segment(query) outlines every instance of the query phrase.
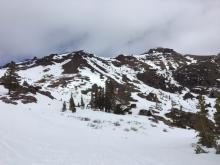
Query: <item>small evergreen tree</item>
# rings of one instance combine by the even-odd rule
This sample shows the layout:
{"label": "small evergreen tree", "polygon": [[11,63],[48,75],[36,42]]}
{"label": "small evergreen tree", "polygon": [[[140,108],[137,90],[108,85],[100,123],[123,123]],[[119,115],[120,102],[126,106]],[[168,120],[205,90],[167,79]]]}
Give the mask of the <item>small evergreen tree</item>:
{"label": "small evergreen tree", "polygon": [[64,112],[68,109],[66,107],[66,102],[64,101],[63,103],[62,112]]}
{"label": "small evergreen tree", "polygon": [[177,105],[175,101],[171,99],[171,119],[172,119],[174,124],[177,124],[178,122],[177,109],[174,107],[177,106]]}
{"label": "small evergreen tree", "polygon": [[216,126],[216,133],[219,137],[220,133],[220,95],[219,93],[216,100],[215,109],[216,107],[216,112],[214,114],[214,118]]}
{"label": "small evergreen tree", "polygon": [[84,110],[85,106],[85,104],[83,98],[83,97],[81,97],[81,106]]}
{"label": "small evergreen tree", "polygon": [[98,88],[97,84],[95,84],[92,86],[91,95],[91,101],[90,102],[91,108],[96,109],[97,107],[97,94]]}
{"label": "small evergreen tree", "polygon": [[162,109],[161,103],[157,100],[156,99],[155,108],[155,109],[161,111]]}
{"label": "small evergreen tree", "polygon": [[97,91],[96,96],[96,108],[100,110],[101,112],[103,110],[104,106],[104,89],[102,87],[98,87],[98,91],[97,89],[96,93]]}
{"label": "small evergreen tree", "polygon": [[180,105],[180,111],[183,111],[183,107],[184,106]]}
{"label": "small evergreen tree", "polygon": [[16,90],[16,89],[19,85],[20,77],[16,72],[17,68],[15,63],[12,61],[8,66],[8,68],[5,74],[4,75],[1,79],[2,83],[4,86],[4,87],[8,89],[8,93],[11,94],[11,91]]}
{"label": "small evergreen tree", "polygon": [[174,100],[171,100],[171,109],[172,109],[176,108],[174,107],[178,105],[177,104]]}
{"label": "small evergreen tree", "polygon": [[76,112],[75,104],[72,96],[72,92],[71,95],[69,102],[69,110],[73,112]]}
{"label": "small evergreen tree", "polygon": [[99,92],[99,108],[102,112],[103,111],[105,104],[105,99],[104,88],[101,88]]}
{"label": "small evergreen tree", "polygon": [[198,132],[199,132],[198,135],[199,139],[198,143],[209,148],[214,147],[216,143],[215,141],[215,137],[213,132],[211,128],[210,129],[210,125],[208,117],[207,118],[208,113],[205,106],[205,100],[203,96],[201,95],[200,94],[199,99],[198,107],[200,110],[201,111],[197,112],[196,119],[196,124],[195,126]]}
{"label": "small evergreen tree", "polygon": [[105,83],[105,111],[108,112],[114,111],[115,106],[116,102],[115,98],[114,87],[113,81],[111,79],[107,79]]}

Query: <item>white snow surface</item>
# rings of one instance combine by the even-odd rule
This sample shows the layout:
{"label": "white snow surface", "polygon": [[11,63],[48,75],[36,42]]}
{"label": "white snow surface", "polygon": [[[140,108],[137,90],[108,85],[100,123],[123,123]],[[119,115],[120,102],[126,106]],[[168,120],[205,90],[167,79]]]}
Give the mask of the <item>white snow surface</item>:
{"label": "white snow surface", "polygon": [[[195,155],[193,146],[191,145],[197,141],[195,131],[175,128],[170,128],[162,123],[157,124],[153,123],[145,117],[135,115],[131,116],[123,116],[94,111],[87,109],[77,109],[77,113],[66,112],[62,113],[58,107],[62,102],[57,101],[49,103],[44,97],[37,106],[29,105],[14,106],[1,103],[0,114],[0,165],[83,165],[150,165],[183,165],[187,164],[198,165],[216,165],[220,162],[220,157],[214,153],[214,150],[210,149],[208,154],[203,154]],[[90,121],[84,121],[86,117]]]}

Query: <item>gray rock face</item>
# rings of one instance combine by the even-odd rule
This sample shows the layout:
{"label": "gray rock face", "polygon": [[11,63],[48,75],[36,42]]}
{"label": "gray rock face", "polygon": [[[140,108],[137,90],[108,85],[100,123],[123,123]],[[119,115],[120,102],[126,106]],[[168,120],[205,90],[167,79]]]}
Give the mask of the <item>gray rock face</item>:
{"label": "gray rock face", "polygon": [[195,150],[196,154],[207,153],[208,153],[208,152],[204,150],[201,146],[197,145],[196,146]]}

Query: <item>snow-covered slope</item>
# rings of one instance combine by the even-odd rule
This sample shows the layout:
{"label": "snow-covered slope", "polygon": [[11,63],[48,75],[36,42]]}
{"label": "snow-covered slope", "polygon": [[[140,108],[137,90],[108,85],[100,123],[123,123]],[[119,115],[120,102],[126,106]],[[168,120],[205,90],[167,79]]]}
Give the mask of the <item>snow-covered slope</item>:
{"label": "snow-covered slope", "polygon": [[[141,109],[147,110],[153,109],[156,115],[163,118],[165,120],[170,121],[166,114],[170,112],[172,106],[185,112],[196,113],[197,97],[200,93],[204,94],[210,115],[209,117],[212,121],[214,110],[215,98],[210,96],[214,90],[219,89],[218,78],[220,75],[216,70],[219,66],[219,56],[213,56],[207,57],[206,59],[188,55],[186,56],[181,55],[170,49],[158,49],[153,49],[141,55],[134,55],[130,56],[120,55],[115,58],[101,58],[83,51],[63,54],[59,55],[55,54],[39,59],[36,58],[22,62],[17,63],[18,73],[21,77],[21,85],[27,82],[35,92],[30,91],[22,95],[36,98],[37,102],[24,103],[20,97],[15,99],[7,94],[7,90],[0,84],[0,165],[15,165],[34,164],[39,165],[60,164],[67,165],[71,164],[82,165],[95,164],[106,165],[110,164],[127,165],[144,165],[148,164],[157,165],[179,165],[191,162],[188,164],[211,165],[217,165],[220,160],[220,157],[215,155],[213,150],[211,149],[209,154],[195,155],[192,144],[196,142],[196,134],[194,130],[182,129],[170,127],[159,120],[159,123],[153,121],[152,117],[140,116],[138,114]],[[91,98],[91,89],[94,84],[104,87],[105,82],[108,78],[112,79],[119,91],[119,95],[124,99],[131,104],[136,104],[136,108],[132,108],[132,114],[123,116],[96,111],[92,111],[88,105]],[[63,101],[68,101],[70,96],[72,92],[76,104],[80,102],[81,96],[84,100],[87,108],[83,109],[77,107],[77,112],[73,114],[69,112],[61,113]],[[197,78],[197,70],[207,73],[216,71],[214,75],[208,73],[207,80],[203,74]],[[213,64],[214,68],[204,68],[203,61]],[[3,76],[7,69],[7,65],[0,70],[0,77]],[[4,103],[8,99],[12,99],[16,105]],[[124,97],[126,92],[130,92],[131,96],[128,98]],[[198,81],[205,82],[198,85]],[[158,103],[160,107],[158,110],[157,105]]]}
{"label": "snow-covered slope", "polygon": [[162,123],[154,124],[145,117],[137,116],[123,116],[111,114],[107,114],[103,112],[96,112],[88,110],[79,110],[74,114],[66,112],[62,113],[57,110],[49,110],[44,107],[35,110],[31,110],[20,108],[8,108],[7,106],[0,109],[0,165],[67,165],[71,164],[78,165],[113,165],[147,165],[183,165],[187,164],[198,165],[216,165],[220,162],[220,157],[214,153],[211,149],[209,154],[205,154],[195,155],[191,144],[196,142],[195,133],[193,130],[187,130],[175,128],[170,128]]}
{"label": "snow-covered slope", "polygon": [[[155,107],[155,101],[145,98],[151,93],[155,94],[158,99],[158,102],[161,102],[162,111],[158,112],[162,115],[166,113],[171,109],[171,103],[175,101],[176,108],[180,108],[182,106],[183,111],[196,112],[197,97],[199,92],[205,89],[205,92],[207,104],[211,105],[209,108],[211,115],[212,113],[215,99],[208,97],[212,89],[216,89],[216,85],[214,86],[208,85],[200,86],[196,84],[192,87],[189,85],[181,85],[188,82],[190,83],[193,81],[185,79],[178,81],[180,77],[174,75],[179,75],[184,71],[189,69],[182,70],[181,69],[192,65],[198,61],[193,58],[195,57],[183,56],[170,49],[162,51],[156,49],[142,55],[137,55],[127,56],[121,55],[115,58],[100,58],[88,53],[82,51],[59,55],[54,54],[42,59],[35,59],[19,63],[18,64],[19,69],[18,74],[22,77],[21,84],[25,81],[30,85],[42,88],[43,91],[48,91],[59,101],[67,101],[69,99],[71,91],[72,92],[77,103],[80,101],[81,95],[85,100],[88,105],[91,97],[89,91],[85,93],[84,91],[90,90],[93,84],[104,87],[105,81],[109,78],[113,79],[118,85],[119,91],[121,86],[129,85],[131,91],[132,99],[137,101],[129,102],[137,104],[137,108],[133,111],[136,115],[139,109],[147,109],[150,107]],[[0,76],[3,76],[7,68],[0,69]],[[190,99],[184,97],[189,91],[192,96]],[[4,96],[4,89],[1,93],[0,98]],[[124,93],[123,88],[121,88],[122,96]],[[218,83],[217,77],[214,83]],[[0,85],[1,90],[4,87]],[[60,108],[63,104],[60,102]],[[186,72],[183,76],[187,76]],[[195,78],[193,76],[189,78]],[[204,80],[206,83],[208,80]],[[178,72],[180,69],[181,73]]]}

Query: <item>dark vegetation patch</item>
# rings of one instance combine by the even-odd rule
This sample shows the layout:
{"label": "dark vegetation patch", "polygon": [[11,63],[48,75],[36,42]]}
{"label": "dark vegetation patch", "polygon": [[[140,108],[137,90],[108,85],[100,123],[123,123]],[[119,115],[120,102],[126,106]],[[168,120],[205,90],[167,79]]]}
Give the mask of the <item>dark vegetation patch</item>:
{"label": "dark vegetation patch", "polygon": [[[196,129],[196,120],[197,116],[196,116],[197,114],[196,113],[188,112],[183,111],[178,109],[174,109],[170,112],[168,113],[164,115],[172,120],[172,125],[180,128],[189,128],[197,130]],[[209,128],[214,131],[215,127],[214,123],[210,120],[209,121]]]}
{"label": "dark vegetation patch", "polygon": [[173,84],[172,84],[161,75],[159,75],[155,72],[157,71],[152,69],[151,70],[147,70],[143,73],[138,73],[137,76],[138,79],[143,82],[147,85],[148,85],[157,89],[161,89],[165,91],[173,93],[177,92],[181,93],[181,92],[183,88],[184,87],[178,87]]}
{"label": "dark vegetation patch", "polygon": [[220,69],[218,65],[219,64],[208,62],[203,62],[199,63],[187,65],[186,65],[176,70],[175,74],[174,72],[174,77],[176,81],[178,81],[181,85],[190,88],[188,89],[192,89],[198,86],[208,87],[220,87],[220,85],[218,81],[216,81],[216,79],[220,79]]}
{"label": "dark vegetation patch", "polygon": [[62,77],[58,79],[50,82],[50,85],[47,86],[50,88],[55,88],[60,86],[63,87],[67,87],[68,83],[74,81],[75,77]]}
{"label": "dark vegetation patch", "polygon": [[138,96],[145,99],[149,101],[156,102],[160,103],[160,102],[156,94],[152,93],[150,93],[147,95],[142,93],[138,93]]}

